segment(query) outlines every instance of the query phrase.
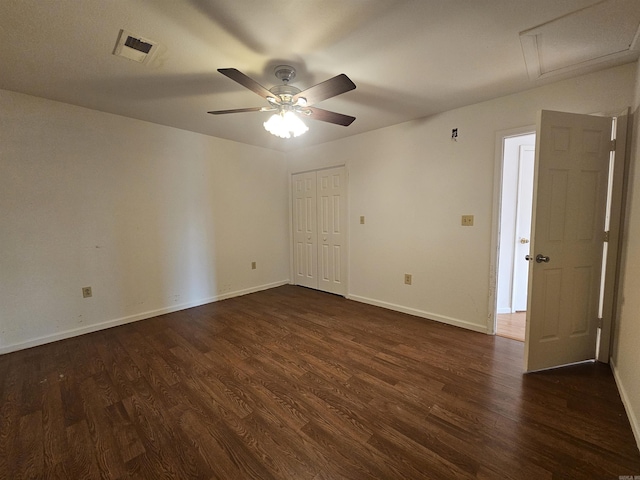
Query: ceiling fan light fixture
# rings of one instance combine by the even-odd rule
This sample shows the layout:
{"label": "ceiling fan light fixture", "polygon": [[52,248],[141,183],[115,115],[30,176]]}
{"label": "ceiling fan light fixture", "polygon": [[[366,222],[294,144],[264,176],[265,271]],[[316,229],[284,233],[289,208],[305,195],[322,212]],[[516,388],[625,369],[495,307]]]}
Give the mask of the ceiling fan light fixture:
{"label": "ceiling fan light fixture", "polygon": [[256,112],[275,111],[276,113],[263,123],[264,128],[273,135],[283,138],[297,137],[307,132],[308,128],[297,114],[336,125],[348,126],[356,119],[354,117],[318,108],[313,105],[325,100],[340,95],[356,88],[355,84],[343,73],[302,91],[289,83],[295,76],[295,68],[285,65],[279,65],[275,70],[276,77],[284,82],[280,85],[276,85],[268,89],[235,68],[222,68],[217,71],[268,101],[269,107],[257,107],[209,111],[208,113],[215,115],[246,112]]}
{"label": "ceiling fan light fixture", "polygon": [[275,114],[274,114],[263,124],[265,129],[270,133],[281,138],[286,138],[297,137],[307,132],[308,128],[301,119],[296,116],[294,112],[290,111],[281,111]]}

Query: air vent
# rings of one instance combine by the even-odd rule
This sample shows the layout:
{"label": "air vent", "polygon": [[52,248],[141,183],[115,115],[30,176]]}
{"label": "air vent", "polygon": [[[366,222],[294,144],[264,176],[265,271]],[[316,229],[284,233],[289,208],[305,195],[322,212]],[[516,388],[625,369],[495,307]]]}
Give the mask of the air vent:
{"label": "air vent", "polygon": [[151,49],[153,45],[149,43],[143,41],[139,39],[136,39],[128,35],[124,45],[147,55]]}
{"label": "air vent", "polygon": [[119,56],[141,63],[145,64],[149,61],[157,47],[157,43],[144,37],[138,36],[121,29],[119,35],[113,54]]}

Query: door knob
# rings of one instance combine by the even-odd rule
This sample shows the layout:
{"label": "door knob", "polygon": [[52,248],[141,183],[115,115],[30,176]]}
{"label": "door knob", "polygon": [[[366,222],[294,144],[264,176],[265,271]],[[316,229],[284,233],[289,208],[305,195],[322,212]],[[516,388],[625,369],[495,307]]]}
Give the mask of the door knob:
{"label": "door knob", "polygon": [[520,241],[521,244],[525,244],[529,243],[529,239],[523,238],[521,238]]}
{"label": "door knob", "polygon": [[323,241],[327,242],[325,241],[327,241],[327,237],[323,237]]}
{"label": "door knob", "polygon": [[549,258],[548,256],[545,256],[541,254],[538,254],[535,259],[537,263],[543,263],[541,262],[548,263],[550,259]]}

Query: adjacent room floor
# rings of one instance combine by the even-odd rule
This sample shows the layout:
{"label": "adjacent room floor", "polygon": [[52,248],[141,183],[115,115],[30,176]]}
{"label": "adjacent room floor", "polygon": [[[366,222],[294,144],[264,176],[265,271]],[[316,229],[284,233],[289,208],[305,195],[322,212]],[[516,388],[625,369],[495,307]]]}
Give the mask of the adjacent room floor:
{"label": "adjacent room floor", "polygon": [[299,287],[284,286],[9,354],[0,356],[0,479],[45,478],[314,479],[593,479],[640,473],[640,456],[609,367],[595,362],[529,375],[522,375],[523,344],[509,339],[472,332]]}
{"label": "adjacent room floor", "polygon": [[509,314],[497,314],[496,331],[497,335],[519,341],[524,342],[525,338],[526,316],[526,311]]}

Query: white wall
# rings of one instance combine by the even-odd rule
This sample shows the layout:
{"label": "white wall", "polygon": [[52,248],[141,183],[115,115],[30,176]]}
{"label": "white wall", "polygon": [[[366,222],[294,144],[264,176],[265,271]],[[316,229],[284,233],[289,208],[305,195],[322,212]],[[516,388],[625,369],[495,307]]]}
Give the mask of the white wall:
{"label": "white wall", "polygon": [[[0,353],[219,299],[288,282],[289,274],[287,166],[283,154],[215,138],[6,91],[0,92]],[[92,286],[93,298],[82,299],[81,287]],[[257,270],[251,270],[251,261],[257,261]]]}
{"label": "white wall", "polygon": [[[352,299],[380,305],[481,331],[488,331],[488,315],[493,309],[495,266],[493,262],[497,196],[494,196],[495,140],[496,132],[535,124],[537,111],[544,109],[581,113],[607,112],[617,113],[632,103],[635,65],[625,65],[455,110],[295,152],[289,156],[289,172],[297,172],[322,166],[346,164],[349,172],[350,270],[349,292]],[[460,222],[462,214],[475,214],[475,226],[462,228]],[[413,273],[413,286],[403,285],[403,273]],[[457,143],[451,140],[451,128],[458,128],[459,136]],[[367,217],[364,225],[359,224],[360,215]]]}
{"label": "white wall", "polygon": [[640,449],[640,294],[640,223],[640,66],[636,76],[634,104],[632,109],[634,118],[630,167],[628,175],[628,187],[625,229],[623,233],[622,268],[618,315],[614,329],[612,365],[615,376],[632,425],[638,446]]}

